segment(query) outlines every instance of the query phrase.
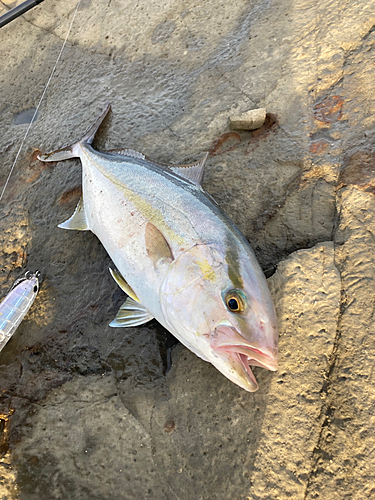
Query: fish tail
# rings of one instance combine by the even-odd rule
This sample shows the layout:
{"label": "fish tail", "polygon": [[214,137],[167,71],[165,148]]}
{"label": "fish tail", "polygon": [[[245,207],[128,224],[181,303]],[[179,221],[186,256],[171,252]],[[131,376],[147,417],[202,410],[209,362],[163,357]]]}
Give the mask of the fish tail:
{"label": "fish tail", "polygon": [[100,115],[95,122],[79,141],[67,146],[65,146],[49,153],[38,155],[38,159],[45,162],[61,161],[64,160],[79,157],[80,146],[84,144],[92,144],[96,133],[100,126],[103,121],[107,115],[110,109],[110,105],[108,102]]}
{"label": "fish tail", "polygon": [[110,103],[107,103],[105,107],[100,115],[96,120],[94,123],[81,139],[79,142],[82,144],[92,144],[93,141],[97,131],[107,115],[110,109]]}

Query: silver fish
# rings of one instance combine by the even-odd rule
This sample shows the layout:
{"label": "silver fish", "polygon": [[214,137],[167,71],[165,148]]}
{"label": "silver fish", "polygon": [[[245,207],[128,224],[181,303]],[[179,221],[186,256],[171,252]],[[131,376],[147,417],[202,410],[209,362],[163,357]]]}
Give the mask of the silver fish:
{"label": "silver fish", "polygon": [[229,379],[249,392],[259,388],[250,365],[277,370],[278,335],[275,311],[264,275],[248,242],[238,229],[201,187],[204,166],[207,156],[197,164],[179,167],[161,165],[130,149],[123,149],[116,152],[98,152],[91,146],[96,132],[110,109],[108,104],[101,115],[79,142],[38,157],[43,161],[57,161],[79,157],[82,163],[83,195],[72,217],[58,226],[66,229],[91,230],[100,239],[119,271],[110,271],[119,285],[129,296],[119,311],[111,326],[124,327],[140,325],[155,318],[187,347],[203,359],[211,363]]}
{"label": "silver fish", "polygon": [[27,271],[24,276],[16,280],[9,292],[2,301],[0,305],[0,352],[12,336],[28,312],[35,299],[39,289],[39,282],[38,277],[40,274],[38,270],[35,274],[31,274]]}

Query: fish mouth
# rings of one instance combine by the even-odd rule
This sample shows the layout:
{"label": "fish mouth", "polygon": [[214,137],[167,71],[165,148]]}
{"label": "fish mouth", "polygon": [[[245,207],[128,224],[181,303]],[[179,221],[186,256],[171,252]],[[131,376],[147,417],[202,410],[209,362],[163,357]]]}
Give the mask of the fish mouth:
{"label": "fish mouth", "polygon": [[273,371],[277,371],[277,350],[272,351],[266,347],[261,347],[254,343],[251,343],[240,334],[233,326],[219,325],[215,330],[211,342],[211,347],[217,352],[239,363],[242,368],[245,375],[248,379],[250,385],[254,386],[254,390],[258,389],[258,384],[250,366],[258,366]]}

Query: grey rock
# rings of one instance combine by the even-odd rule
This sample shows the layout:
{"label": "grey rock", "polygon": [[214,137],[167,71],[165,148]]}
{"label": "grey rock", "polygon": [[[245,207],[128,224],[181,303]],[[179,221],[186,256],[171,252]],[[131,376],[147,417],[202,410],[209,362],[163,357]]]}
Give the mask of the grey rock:
{"label": "grey rock", "polygon": [[[23,144],[29,123],[15,123],[15,119],[36,108],[57,59],[77,5],[75,0],[44,2],[2,29],[0,126],[2,131],[0,181],[3,186],[23,143],[1,203],[0,219],[2,254],[0,280],[1,297],[25,269],[42,271],[42,286],[32,310],[0,355],[0,443],[1,461],[0,496],[10,499],[109,498],[201,499],[346,498],[373,498],[374,439],[373,246],[375,208],[373,67],[375,3],[327,1],[274,2],[267,0],[239,0],[221,3],[168,0],[158,2],[82,1],[65,47],[30,130]],[[188,164],[210,151],[204,186],[250,240],[262,265],[269,278],[280,322],[280,368],[276,374],[255,369],[261,390],[248,395],[180,345],[155,322],[136,329],[118,330],[107,327],[125,298],[107,272],[111,260],[93,234],[59,230],[56,225],[71,216],[80,196],[81,169],[78,160],[47,165],[37,161],[37,150],[46,151],[78,139],[108,100],[113,109],[95,141],[99,149],[132,147],[161,162]],[[256,131],[234,131],[228,128],[228,117],[256,108],[267,108],[266,122]],[[17,3],[6,0],[0,8],[0,14]]]}

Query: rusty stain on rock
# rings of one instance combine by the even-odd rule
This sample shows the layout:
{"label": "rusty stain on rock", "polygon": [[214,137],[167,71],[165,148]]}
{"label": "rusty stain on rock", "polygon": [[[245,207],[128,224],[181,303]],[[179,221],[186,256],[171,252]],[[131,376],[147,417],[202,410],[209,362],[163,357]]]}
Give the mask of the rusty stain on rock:
{"label": "rusty stain on rock", "polygon": [[241,142],[241,138],[239,134],[235,132],[228,132],[223,134],[215,141],[213,143],[210,149],[210,156],[217,156],[228,152],[232,150],[238,146]]}
{"label": "rusty stain on rock", "polygon": [[24,180],[28,183],[34,182],[33,181],[38,178],[42,171],[52,167],[56,165],[56,162],[51,162],[49,165],[45,163],[40,161],[37,157],[41,152],[40,150],[34,149],[30,160],[28,172],[26,172],[27,177]]}
{"label": "rusty stain on rock", "polygon": [[54,168],[57,162],[43,163],[36,157],[42,152],[34,147],[31,153],[27,153],[22,161],[16,163],[13,174],[10,178],[7,188],[4,194],[4,200],[7,202],[12,201],[25,193],[29,186],[37,179],[44,170],[49,170]]}
{"label": "rusty stain on rock", "polygon": [[325,152],[329,146],[330,144],[327,140],[323,139],[319,139],[321,140],[315,140],[310,143],[309,150],[312,154],[320,154]]}
{"label": "rusty stain on rock", "polygon": [[27,263],[27,249],[31,240],[28,217],[27,211],[20,207],[13,206],[4,218],[0,219],[0,246],[2,250],[1,272],[7,273],[5,281],[0,283],[2,286],[4,283],[4,294],[10,285],[9,273],[17,268],[21,268]]}
{"label": "rusty stain on rock", "polygon": [[371,153],[364,151],[358,151],[344,161],[344,164],[339,176],[338,183],[338,188],[340,188],[349,185],[353,185],[367,192],[375,194],[375,153],[371,152]]}
{"label": "rusty stain on rock", "polygon": [[164,431],[167,433],[171,433],[175,430],[176,424],[175,426],[175,421],[173,419],[169,419],[165,422],[164,427]]}
{"label": "rusty stain on rock", "polygon": [[258,129],[251,132],[250,137],[248,144],[247,153],[253,151],[257,146],[259,142],[267,138],[271,133],[276,131],[278,127],[278,119],[276,115],[272,113],[267,113],[266,118],[263,125]]}
{"label": "rusty stain on rock", "polygon": [[14,413],[14,409],[10,408],[6,413],[1,413],[0,416],[0,456],[2,456],[8,452],[9,448],[9,434],[10,416]]}
{"label": "rusty stain on rock", "polygon": [[344,103],[344,99],[338,95],[333,95],[335,96],[325,98],[314,106],[314,115],[316,120],[322,123],[332,123],[337,121],[341,119],[342,115],[342,108]]}
{"label": "rusty stain on rock", "polygon": [[36,456],[34,455],[30,457],[30,464],[33,465],[37,465],[39,461],[39,458]]}
{"label": "rusty stain on rock", "polygon": [[77,200],[82,194],[82,187],[80,186],[76,186],[64,192],[61,196],[59,200],[59,204],[63,204],[71,202],[73,200]]}

